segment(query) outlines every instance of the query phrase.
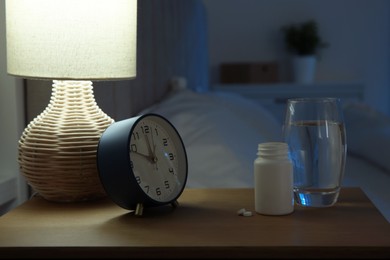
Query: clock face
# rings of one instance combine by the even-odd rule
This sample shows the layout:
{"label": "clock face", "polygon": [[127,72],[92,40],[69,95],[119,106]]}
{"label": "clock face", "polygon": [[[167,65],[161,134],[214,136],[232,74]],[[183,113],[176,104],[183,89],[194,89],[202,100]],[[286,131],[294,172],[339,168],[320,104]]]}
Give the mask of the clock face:
{"label": "clock face", "polygon": [[144,193],[151,199],[155,201],[164,203],[169,202],[177,198],[183,190],[187,179],[187,159],[184,146],[180,137],[175,128],[165,119],[160,116],[152,114],[149,114],[136,121],[132,128],[129,145],[129,150],[130,164],[135,180]]}

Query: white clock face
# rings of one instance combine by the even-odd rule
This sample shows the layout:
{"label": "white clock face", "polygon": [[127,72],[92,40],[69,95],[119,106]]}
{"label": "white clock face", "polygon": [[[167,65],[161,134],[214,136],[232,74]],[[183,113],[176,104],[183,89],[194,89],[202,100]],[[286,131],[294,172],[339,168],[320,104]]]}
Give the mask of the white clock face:
{"label": "white clock face", "polygon": [[133,129],[130,141],[130,155],[131,165],[133,172],[138,184],[144,192],[147,195],[154,200],[161,202],[168,202],[176,198],[183,189],[186,181],[187,173],[187,160],[182,141],[173,127],[167,121],[160,117],[152,115],[150,115],[137,122]]}

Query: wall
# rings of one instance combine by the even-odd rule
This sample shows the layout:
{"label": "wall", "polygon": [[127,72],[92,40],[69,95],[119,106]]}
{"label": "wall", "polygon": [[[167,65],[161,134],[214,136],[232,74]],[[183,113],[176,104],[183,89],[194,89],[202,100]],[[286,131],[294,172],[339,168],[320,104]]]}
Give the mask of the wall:
{"label": "wall", "polygon": [[246,62],[277,61],[280,66],[280,79],[289,82],[288,55],[285,50],[283,39],[280,29],[283,25],[305,21],[311,18],[315,18],[319,25],[319,30],[323,39],[330,43],[329,48],[323,50],[317,68],[316,81],[360,82],[365,84],[366,91],[365,95],[367,102],[383,112],[390,114],[389,98],[390,47],[389,33],[390,17],[389,19],[390,1],[384,0],[344,0],[340,1],[332,0],[203,0],[208,14],[209,30],[208,34],[209,38],[210,68],[211,84],[217,83],[219,78],[218,66],[223,62],[233,62],[242,61]]}
{"label": "wall", "polygon": [[19,204],[25,200],[27,196],[27,192],[26,185],[23,178],[19,175],[19,166],[17,160],[17,143],[24,127],[23,94],[22,80],[16,78],[11,76],[7,75],[6,64],[6,48],[5,9],[5,0],[0,1],[0,215],[9,209]]}

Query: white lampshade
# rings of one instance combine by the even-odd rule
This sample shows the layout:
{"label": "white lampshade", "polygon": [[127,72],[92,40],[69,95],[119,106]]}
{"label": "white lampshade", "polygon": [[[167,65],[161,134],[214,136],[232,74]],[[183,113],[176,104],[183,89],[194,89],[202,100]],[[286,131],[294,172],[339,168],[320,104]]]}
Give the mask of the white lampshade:
{"label": "white lampshade", "polygon": [[32,78],[59,79],[78,79],[89,80],[100,79],[104,80],[134,78],[136,74],[136,60],[137,0],[6,0],[7,54],[7,65],[8,73],[17,76]]}

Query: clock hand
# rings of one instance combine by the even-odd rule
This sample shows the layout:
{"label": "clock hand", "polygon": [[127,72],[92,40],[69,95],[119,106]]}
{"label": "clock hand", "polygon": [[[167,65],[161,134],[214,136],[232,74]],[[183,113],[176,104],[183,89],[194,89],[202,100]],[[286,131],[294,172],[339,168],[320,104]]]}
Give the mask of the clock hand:
{"label": "clock hand", "polygon": [[[155,162],[153,163],[157,162],[157,158],[155,154],[155,145],[153,151],[152,150],[150,142],[147,135],[145,133],[145,137],[147,145],[148,152],[150,157],[151,161]],[[153,139],[153,134],[152,137]]]}
{"label": "clock hand", "polygon": [[154,155],[152,150],[151,147],[148,137],[145,133],[144,136],[145,140],[146,138],[147,147],[149,156],[153,156]]}
{"label": "clock hand", "polygon": [[154,158],[149,156],[142,153],[131,151],[131,153],[133,153],[145,158],[146,159],[152,163],[155,163]]}
{"label": "clock hand", "polygon": [[151,133],[151,137],[153,146],[153,154],[156,158],[156,152],[155,154],[156,146],[154,140],[153,134],[153,130]]}
{"label": "clock hand", "polygon": [[152,135],[153,151],[155,165],[157,172],[158,170],[158,166],[157,161],[158,163],[158,158],[156,154],[156,146],[154,142],[153,133]]}

